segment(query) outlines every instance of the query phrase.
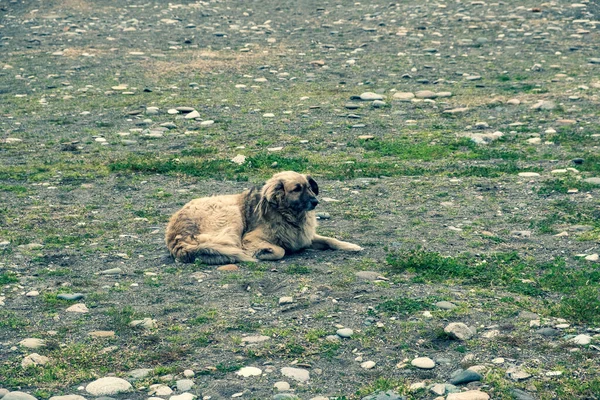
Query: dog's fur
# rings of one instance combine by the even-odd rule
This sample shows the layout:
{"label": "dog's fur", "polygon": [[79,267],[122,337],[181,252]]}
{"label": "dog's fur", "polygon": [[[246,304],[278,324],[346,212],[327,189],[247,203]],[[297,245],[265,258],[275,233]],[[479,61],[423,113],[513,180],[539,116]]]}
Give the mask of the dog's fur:
{"label": "dog's fur", "polygon": [[291,171],[275,174],[261,189],[253,188],[240,194],[205,197],[192,200],[172,216],[166,229],[166,244],[173,257],[183,262],[193,262],[196,258],[206,264],[223,264],[247,261],[268,260],[279,260],[287,253],[292,253],[308,248],[324,250],[329,249],[353,252],[362,250],[361,246],[316,234],[317,221],[314,209],[317,204],[318,185],[312,177]]}

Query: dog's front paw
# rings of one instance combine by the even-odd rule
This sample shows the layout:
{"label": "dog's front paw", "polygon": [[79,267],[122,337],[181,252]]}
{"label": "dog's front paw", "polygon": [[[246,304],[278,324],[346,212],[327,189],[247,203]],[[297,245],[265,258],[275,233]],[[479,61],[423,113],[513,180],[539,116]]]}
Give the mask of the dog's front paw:
{"label": "dog's front paw", "polygon": [[363,250],[364,249],[360,246],[355,244],[350,243],[346,243],[343,249],[342,250],[350,252],[359,252]]}

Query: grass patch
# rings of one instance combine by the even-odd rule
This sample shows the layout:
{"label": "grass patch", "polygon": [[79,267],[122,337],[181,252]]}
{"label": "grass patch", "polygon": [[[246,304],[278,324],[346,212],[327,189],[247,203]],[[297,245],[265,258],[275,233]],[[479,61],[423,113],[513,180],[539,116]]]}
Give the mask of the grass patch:
{"label": "grass patch", "polygon": [[19,282],[19,279],[18,279],[16,274],[12,272],[2,272],[4,273],[0,273],[0,285],[4,285]]}
{"label": "grass patch", "polygon": [[413,299],[402,297],[398,298],[384,301],[376,306],[377,310],[382,312],[387,315],[395,315],[399,314],[404,315],[410,315],[415,313],[415,312],[424,310],[431,309],[431,304],[425,301],[418,299]]}

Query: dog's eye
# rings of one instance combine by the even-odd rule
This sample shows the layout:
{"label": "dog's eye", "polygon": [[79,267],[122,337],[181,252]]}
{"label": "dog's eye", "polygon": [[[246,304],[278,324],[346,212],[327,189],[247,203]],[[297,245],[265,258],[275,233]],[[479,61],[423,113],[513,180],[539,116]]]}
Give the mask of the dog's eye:
{"label": "dog's eye", "polygon": [[291,191],[296,192],[300,192],[302,190],[302,186],[298,185]]}

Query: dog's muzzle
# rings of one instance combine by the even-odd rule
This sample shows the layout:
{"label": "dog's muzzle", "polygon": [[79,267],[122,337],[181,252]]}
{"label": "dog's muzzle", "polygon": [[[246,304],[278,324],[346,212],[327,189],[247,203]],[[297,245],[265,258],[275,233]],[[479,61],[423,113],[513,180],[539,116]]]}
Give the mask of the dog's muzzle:
{"label": "dog's muzzle", "polygon": [[316,198],[312,198],[309,200],[308,209],[309,211],[314,210],[319,203],[319,202]]}

